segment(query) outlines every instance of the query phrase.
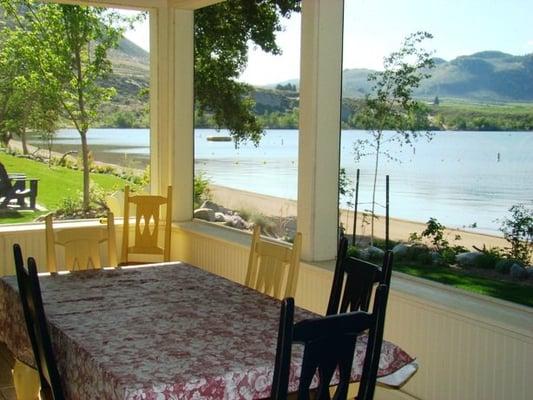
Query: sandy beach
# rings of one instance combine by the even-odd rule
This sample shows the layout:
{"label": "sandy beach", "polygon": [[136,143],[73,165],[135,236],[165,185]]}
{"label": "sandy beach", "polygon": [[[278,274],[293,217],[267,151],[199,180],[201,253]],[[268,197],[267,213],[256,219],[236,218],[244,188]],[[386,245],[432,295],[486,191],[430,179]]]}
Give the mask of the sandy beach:
{"label": "sandy beach", "polygon": [[[258,211],[268,216],[288,217],[297,215],[297,206],[296,201],[282,198],[245,191],[214,185],[210,185],[211,196],[213,201],[226,207],[237,210],[242,209],[250,211]],[[484,244],[487,248],[494,247],[506,247],[507,243],[502,237],[465,231],[456,229],[446,229],[447,240],[452,244],[460,245],[473,250],[473,245],[481,249]],[[394,218],[390,218],[390,239],[397,241],[407,241],[410,234],[414,232],[421,233],[426,227],[424,223]],[[347,233],[351,233],[353,229],[353,211],[341,210],[341,221],[346,229]],[[385,217],[381,215],[375,223],[375,235],[379,238],[385,238]],[[361,225],[363,218],[362,213],[358,213],[357,235],[370,235],[370,225]],[[456,235],[461,235],[461,240],[455,240]]]}

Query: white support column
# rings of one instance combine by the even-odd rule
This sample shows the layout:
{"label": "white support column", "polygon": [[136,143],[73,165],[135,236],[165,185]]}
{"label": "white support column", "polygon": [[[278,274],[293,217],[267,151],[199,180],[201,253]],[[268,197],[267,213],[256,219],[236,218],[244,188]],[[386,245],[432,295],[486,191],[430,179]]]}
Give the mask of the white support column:
{"label": "white support column", "polygon": [[300,118],[298,192],[298,229],[303,235],[302,258],[308,261],[316,261],[333,259],[336,253],[338,213],[338,182],[342,65],[342,45],[344,0],[302,0],[302,11],[300,95]]}
{"label": "white support column", "polygon": [[150,12],[151,47],[151,189],[153,193],[165,194],[168,184],[173,185],[173,221],[187,221],[192,219],[193,195],[194,129],[193,125],[194,117],[194,12],[190,10],[181,10],[168,7],[158,7]]}

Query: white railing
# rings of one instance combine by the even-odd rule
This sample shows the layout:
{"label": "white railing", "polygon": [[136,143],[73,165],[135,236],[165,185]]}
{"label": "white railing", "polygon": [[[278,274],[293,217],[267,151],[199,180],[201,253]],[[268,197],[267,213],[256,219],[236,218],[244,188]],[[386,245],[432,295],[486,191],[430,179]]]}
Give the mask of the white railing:
{"label": "white railing", "polygon": [[[379,390],[376,399],[434,399],[439,400],[476,399],[483,400],[502,399],[525,400],[531,398],[528,382],[533,366],[533,309],[474,294],[394,272],[387,316],[385,338],[396,343],[418,359],[420,369],[401,391]],[[185,261],[240,283],[244,282],[250,242],[248,234],[194,222],[174,227],[172,259]],[[296,299],[298,305],[319,313],[325,311],[331,283],[333,267],[331,263],[313,265],[303,262],[301,266]],[[10,274],[14,272],[12,261],[12,244],[18,242],[23,246],[24,254],[36,257],[38,264],[44,262],[44,228],[34,225],[0,228],[0,244],[2,251],[0,259],[0,274]],[[94,222],[92,227],[97,228],[98,224]],[[120,236],[120,226],[116,233]]]}

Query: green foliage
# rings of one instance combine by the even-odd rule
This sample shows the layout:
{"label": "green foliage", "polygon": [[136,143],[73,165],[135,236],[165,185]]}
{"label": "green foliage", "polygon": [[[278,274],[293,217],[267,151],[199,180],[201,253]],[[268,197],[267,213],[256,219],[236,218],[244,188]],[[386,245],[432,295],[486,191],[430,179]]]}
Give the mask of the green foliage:
{"label": "green foliage", "polygon": [[199,174],[194,176],[194,196],[193,200],[194,204],[194,208],[198,208],[204,201],[210,199],[210,193],[209,186],[210,182],[208,178],[206,178],[203,174]]}
{"label": "green foliage", "polygon": [[488,250],[484,248],[481,255],[474,259],[474,267],[482,269],[495,269],[496,265],[503,257],[503,253],[501,249],[496,247],[488,249]]}
{"label": "green foliage", "polygon": [[262,234],[270,236],[275,237],[277,236],[275,231],[276,225],[272,220],[260,212],[252,212],[247,220],[255,226],[260,226]]}
{"label": "green foliage", "polygon": [[444,234],[445,226],[441,224],[434,218],[430,218],[430,219],[426,224],[426,229],[422,232],[421,236],[430,240],[431,243],[438,252],[442,251],[444,249],[449,247],[449,242],[444,239]]}
{"label": "green foliage", "polygon": [[102,104],[109,101],[115,93],[115,88],[105,87],[100,83],[111,75],[112,69],[111,63],[108,58],[108,51],[116,46],[126,26],[130,21],[117,13],[100,8],[35,2],[31,0],[0,0],[7,14],[16,26],[15,32],[21,32],[22,41],[31,55],[31,63],[34,73],[47,88],[52,98],[61,104],[63,112],[79,132],[81,140],[83,173],[83,200],[85,208],[89,208],[90,198],[89,177],[90,161],[86,135],[89,128],[96,120]]}
{"label": "green foliage", "polygon": [[418,277],[438,282],[468,291],[506,300],[533,307],[533,298],[531,295],[531,286],[508,282],[472,275],[471,271],[464,271],[437,266],[430,268],[419,265],[394,263],[395,270]]}
{"label": "green foliage", "polygon": [[236,145],[248,139],[257,145],[262,135],[262,127],[253,113],[254,103],[250,96],[250,87],[236,80],[247,63],[248,46],[250,41],[267,53],[279,54],[280,50],[275,41],[275,34],[283,29],[280,23],[280,17],[288,17],[291,13],[300,9],[299,0],[276,0],[259,2],[244,0],[229,0],[195,11],[195,87],[196,99],[200,113],[210,112],[217,127],[229,129]]}
{"label": "green foliage", "polygon": [[358,247],[354,246],[349,246],[347,250],[347,255],[350,257],[360,258],[361,254],[360,250]]}
{"label": "green foliage", "polygon": [[519,261],[526,266],[531,260],[533,253],[533,209],[527,207],[523,204],[518,204],[512,206],[509,210],[511,216],[503,220],[500,230],[504,235],[504,237],[511,246],[508,252],[508,257]]}
{"label": "green foliage", "polygon": [[[454,264],[456,255],[467,250],[465,247],[458,245],[450,246],[449,242],[445,237],[445,231],[446,227],[438,222],[435,218],[431,218],[426,224],[426,227],[421,234],[411,233],[409,237],[409,241],[415,244],[408,250],[409,259],[416,260],[418,256],[418,251],[413,248],[427,248],[426,252],[431,258],[430,251],[437,251],[441,257],[440,264],[445,265]],[[424,241],[431,244],[431,248],[421,243]],[[460,236],[456,235],[454,240],[460,240]],[[415,254],[410,253],[415,250]]]}
{"label": "green foliage", "polygon": [[296,92],[297,90],[296,85],[294,84],[288,83],[284,85],[280,84],[277,84],[276,86],[276,90],[285,91]]}
{"label": "green foliage", "polygon": [[503,274],[508,274],[510,271],[511,266],[516,262],[515,260],[505,259],[501,259],[495,263],[495,270],[500,273]]}

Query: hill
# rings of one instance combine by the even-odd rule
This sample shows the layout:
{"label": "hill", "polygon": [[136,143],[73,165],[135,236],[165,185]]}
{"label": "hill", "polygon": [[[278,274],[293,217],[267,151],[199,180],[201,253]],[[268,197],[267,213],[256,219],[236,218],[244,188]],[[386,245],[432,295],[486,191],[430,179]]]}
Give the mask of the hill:
{"label": "hill", "polygon": [[[422,98],[431,98],[438,97],[475,101],[502,102],[526,102],[533,101],[533,54],[522,56],[517,56],[495,51],[485,51],[466,56],[461,56],[449,61],[436,59],[436,66],[432,72],[432,77],[422,83],[421,87],[415,92],[415,96]],[[344,96],[356,98],[361,97],[368,93],[370,88],[366,79],[370,71],[359,69],[344,70],[343,83]]]}

